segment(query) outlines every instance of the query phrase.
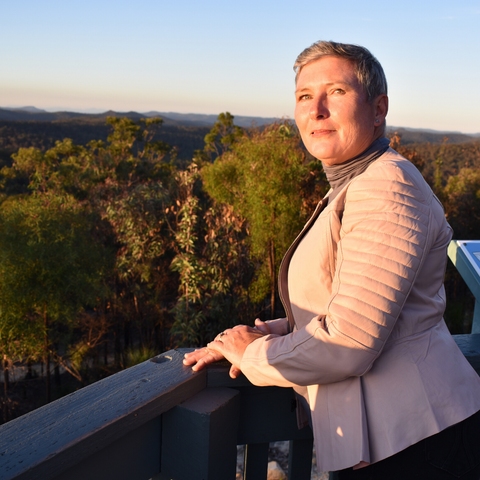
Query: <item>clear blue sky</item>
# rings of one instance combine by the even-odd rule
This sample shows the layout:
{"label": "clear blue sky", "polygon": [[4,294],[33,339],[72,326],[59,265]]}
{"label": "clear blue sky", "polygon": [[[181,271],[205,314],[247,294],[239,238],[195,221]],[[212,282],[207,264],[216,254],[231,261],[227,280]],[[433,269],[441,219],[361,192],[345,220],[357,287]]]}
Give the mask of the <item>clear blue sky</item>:
{"label": "clear blue sky", "polygon": [[190,113],[218,113],[229,110],[233,115],[272,116],[293,116],[294,100],[294,75],[292,66],[298,53],[316,40],[325,39],[364,45],[374,53],[383,65],[389,82],[390,110],[387,120],[390,125],[476,133],[480,131],[480,0],[406,0],[402,2],[347,0],[341,2],[325,1],[244,0],[237,2],[198,0],[0,0],[0,106],[33,106],[46,109],[141,111],[157,110]]}

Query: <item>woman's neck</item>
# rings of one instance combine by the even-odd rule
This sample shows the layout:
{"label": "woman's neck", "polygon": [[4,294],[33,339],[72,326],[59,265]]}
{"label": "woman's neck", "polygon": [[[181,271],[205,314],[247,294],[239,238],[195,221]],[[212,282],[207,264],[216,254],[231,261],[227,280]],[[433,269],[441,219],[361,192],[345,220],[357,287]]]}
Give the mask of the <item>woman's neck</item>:
{"label": "woman's neck", "polygon": [[364,172],[370,163],[372,162],[382,155],[388,148],[390,143],[389,139],[383,137],[376,140],[363,152],[355,157],[340,164],[328,166],[322,163],[328,181],[333,190],[329,197],[330,202],[345,184],[358,175]]}

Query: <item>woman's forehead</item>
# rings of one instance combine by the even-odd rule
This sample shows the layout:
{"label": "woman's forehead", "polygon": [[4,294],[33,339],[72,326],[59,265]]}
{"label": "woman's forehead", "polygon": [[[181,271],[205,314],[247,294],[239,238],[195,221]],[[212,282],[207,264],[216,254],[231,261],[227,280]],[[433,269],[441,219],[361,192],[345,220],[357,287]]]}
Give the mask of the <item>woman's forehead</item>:
{"label": "woman's forehead", "polygon": [[340,57],[326,56],[306,64],[299,73],[297,80],[297,91],[319,84],[326,85],[332,85],[341,83],[346,85],[357,86],[359,83],[355,71],[355,65],[350,61]]}

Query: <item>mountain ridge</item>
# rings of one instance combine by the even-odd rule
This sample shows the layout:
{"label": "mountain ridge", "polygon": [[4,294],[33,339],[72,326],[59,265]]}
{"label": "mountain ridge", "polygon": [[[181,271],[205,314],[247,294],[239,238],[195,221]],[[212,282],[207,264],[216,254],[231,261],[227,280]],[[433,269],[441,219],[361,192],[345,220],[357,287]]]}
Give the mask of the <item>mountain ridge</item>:
{"label": "mountain ridge", "polygon": [[[152,111],[144,112],[119,112],[111,110],[100,113],[86,113],[67,111],[50,112],[30,106],[16,108],[10,107],[0,107],[0,120],[7,121],[36,121],[40,122],[81,121],[92,123],[103,121],[109,116],[125,116],[134,120],[144,118],[161,117],[164,121],[164,126],[211,127],[217,119],[218,115],[210,114],[186,113]],[[476,140],[480,138],[480,133],[468,134],[456,131],[442,131],[431,129],[391,126],[387,124],[387,133],[393,133],[398,132],[403,138],[408,139],[408,143],[420,143],[424,142],[441,143],[444,137],[448,137],[449,143],[462,143]],[[273,117],[262,117],[237,115],[235,119],[235,124],[242,127],[261,126],[270,124],[281,119]]]}

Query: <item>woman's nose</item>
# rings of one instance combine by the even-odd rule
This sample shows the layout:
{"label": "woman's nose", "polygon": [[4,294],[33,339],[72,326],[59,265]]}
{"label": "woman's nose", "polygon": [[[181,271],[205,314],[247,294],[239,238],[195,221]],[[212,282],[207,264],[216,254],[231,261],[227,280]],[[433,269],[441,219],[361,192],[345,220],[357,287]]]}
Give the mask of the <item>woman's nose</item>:
{"label": "woman's nose", "polygon": [[329,116],[327,107],[326,106],[324,99],[319,98],[310,103],[310,109],[309,114],[311,119],[327,118]]}

